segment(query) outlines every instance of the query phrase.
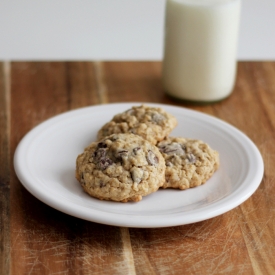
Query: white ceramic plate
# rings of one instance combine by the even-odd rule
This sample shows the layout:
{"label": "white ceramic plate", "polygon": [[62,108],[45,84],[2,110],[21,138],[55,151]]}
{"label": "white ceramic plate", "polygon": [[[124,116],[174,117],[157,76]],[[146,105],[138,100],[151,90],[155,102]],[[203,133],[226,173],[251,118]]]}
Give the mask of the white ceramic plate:
{"label": "white ceramic plate", "polygon": [[220,169],[204,185],[184,191],[167,189],[158,191],[145,197],[139,202],[122,203],[103,201],[98,200],[89,196],[84,192],[75,178],[75,159],[91,141],[95,141],[98,130],[117,113],[124,111],[140,103],[132,103],[128,104],[112,104],[89,107],[68,112],[52,118],[37,126],[24,137],[16,149],[14,160],[14,165],[17,176],[27,190],[40,200],[54,208],[70,215],[87,220],[105,224],[129,227],[165,227],[192,223],[208,219],[224,213],[239,205],[251,196],[259,185],[263,176],[263,160],[258,150],[251,140],[241,132],[232,126],[214,117],[198,112],[187,109],[167,105],[153,104],[148,105],[162,107],[168,112],[176,116],[178,124],[171,135],[203,140],[220,153]]}

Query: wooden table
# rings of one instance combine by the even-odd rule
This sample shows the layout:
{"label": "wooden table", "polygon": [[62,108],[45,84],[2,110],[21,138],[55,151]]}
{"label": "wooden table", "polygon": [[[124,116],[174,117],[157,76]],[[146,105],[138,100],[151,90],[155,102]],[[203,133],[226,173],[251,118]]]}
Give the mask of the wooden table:
{"label": "wooden table", "polygon": [[[161,63],[153,62],[2,62],[0,66],[0,249],[0,274],[63,274],[202,274],[275,274],[275,82],[275,62],[243,62],[239,63],[236,87],[231,96],[222,102],[204,106],[188,106],[174,101],[165,96],[161,84]],[[13,156],[16,146],[24,135],[39,123],[59,113],[85,106],[115,102],[128,102],[130,101],[154,102],[183,106],[213,115],[226,121],[243,131],[255,142],[262,154],[265,164],[265,175],[260,187],[248,200],[235,209],[215,218],[194,224],[165,228],[147,229],[121,228],[88,222],[62,213],[44,204],[26,191],[17,178],[13,168]]]}

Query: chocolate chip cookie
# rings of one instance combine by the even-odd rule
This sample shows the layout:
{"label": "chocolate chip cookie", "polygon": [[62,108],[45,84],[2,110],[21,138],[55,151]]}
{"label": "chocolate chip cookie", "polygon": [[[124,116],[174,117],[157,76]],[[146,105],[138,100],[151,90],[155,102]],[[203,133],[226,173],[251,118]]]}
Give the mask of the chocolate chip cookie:
{"label": "chocolate chip cookie", "polygon": [[201,185],[207,181],[219,167],[219,157],[218,152],[210,148],[210,146],[202,141],[198,140],[188,139],[182,138],[170,137],[160,142],[159,142],[157,146],[165,159],[166,167],[164,188],[174,188],[185,189]]}
{"label": "chocolate chip cookie", "polygon": [[165,178],[165,164],[164,159],[156,146],[145,140],[140,136],[129,133],[127,134],[114,134],[91,144],[77,157],[76,166],[76,177],[86,192],[92,196],[102,200],[108,200],[125,202],[130,201],[140,201],[142,197],[158,190],[163,185]]}
{"label": "chocolate chip cookie", "polygon": [[134,106],[130,109],[122,113],[115,115],[111,121],[107,123],[99,130],[98,135],[98,139],[102,139],[103,137],[108,136],[115,133],[132,133],[140,136],[154,144],[162,140],[169,135],[172,130],[176,127],[177,121],[175,117],[169,114],[160,108],[152,107],[143,105],[139,106]]}

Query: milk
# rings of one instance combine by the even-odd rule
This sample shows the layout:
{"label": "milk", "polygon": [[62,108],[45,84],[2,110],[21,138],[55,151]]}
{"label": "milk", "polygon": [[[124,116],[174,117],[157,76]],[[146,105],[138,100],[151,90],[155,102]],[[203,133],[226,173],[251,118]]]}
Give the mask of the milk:
{"label": "milk", "polygon": [[194,101],[216,101],[227,97],[231,92],[234,86],[236,71],[236,58],[238,31],[240,12],[240,0],[167,0],[166,5],[166,18],[163,69],[163,83],[165,91],[172,96],[182,99]]}

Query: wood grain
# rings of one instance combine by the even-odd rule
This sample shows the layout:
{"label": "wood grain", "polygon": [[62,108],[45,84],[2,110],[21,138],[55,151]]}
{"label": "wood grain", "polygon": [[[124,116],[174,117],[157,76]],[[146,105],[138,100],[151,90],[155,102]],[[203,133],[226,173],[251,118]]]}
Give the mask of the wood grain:
{"label": "wood grain", "polygon": [[[96,274],[127,274],[129,266],[124,252],[120,229],[115,227],[101,225],[83,221],[54,210],[37,200],[24,189],[13,172],[11,180],[11,238],[12,274],[90,274],[91,270]],[[11,69],[11,78],[17,81],[12,81],[11,90],[11,149],[13,153],[19,141],[28,131],[39,123],[50,117],[73,108],[82,107],[89,104],[99,104],[99,98],[97,90],[93,64],[71,63],[13,63]]]}
{"label": "wood grain", "polygon": [[10,191],[10,150],[9,141],[10,133],[9,128],[10,120],[9,113],[10,115],[9,104],[9,62],[2,62],[0,65],[0,274],[10,274],[10,201],[9,197]]}
{"label": "wood grain", "polygon": [[[231,96],[224,100],[211,105],[191,105],[173,100],[165,95],[161,83],[161,62],[13,62],[0,64],[0,219],[0,274],[125,274],[159,274],[163,275],[192,274],[275,274],[275,215],[275,168],[275,62],[239,62],[236,86]],[[193,224],[168,228],[148,229],[122,228],[98,224],[78,219],[55,210],[42,203],[26,191],[18,180],[12,168],[12,159],[17,144],[26,133],[38,124],[55,115],[69,110],[96,104],[105,104],[114,102],[150,102],[170,104],[189,108],[213,115],[237,127],[251,138],[261,151],[265,165],[264,179],[255,194],[237,208],[216,218]]]}
{"label": "wood grain", "polygon": [[[234,212],[231,212],[221,216],[207,221],[194,224],[170,228],[142,230],[138,229],[130,230],[133,241],[133,252],[137,270],[145,270],[149,262],[152,270],[157,274],[221,274],[253,274],[253,270],[251,266],[249,257],[238,220],[238,218]],[[142,272],[137,274],[144,274]]]}

